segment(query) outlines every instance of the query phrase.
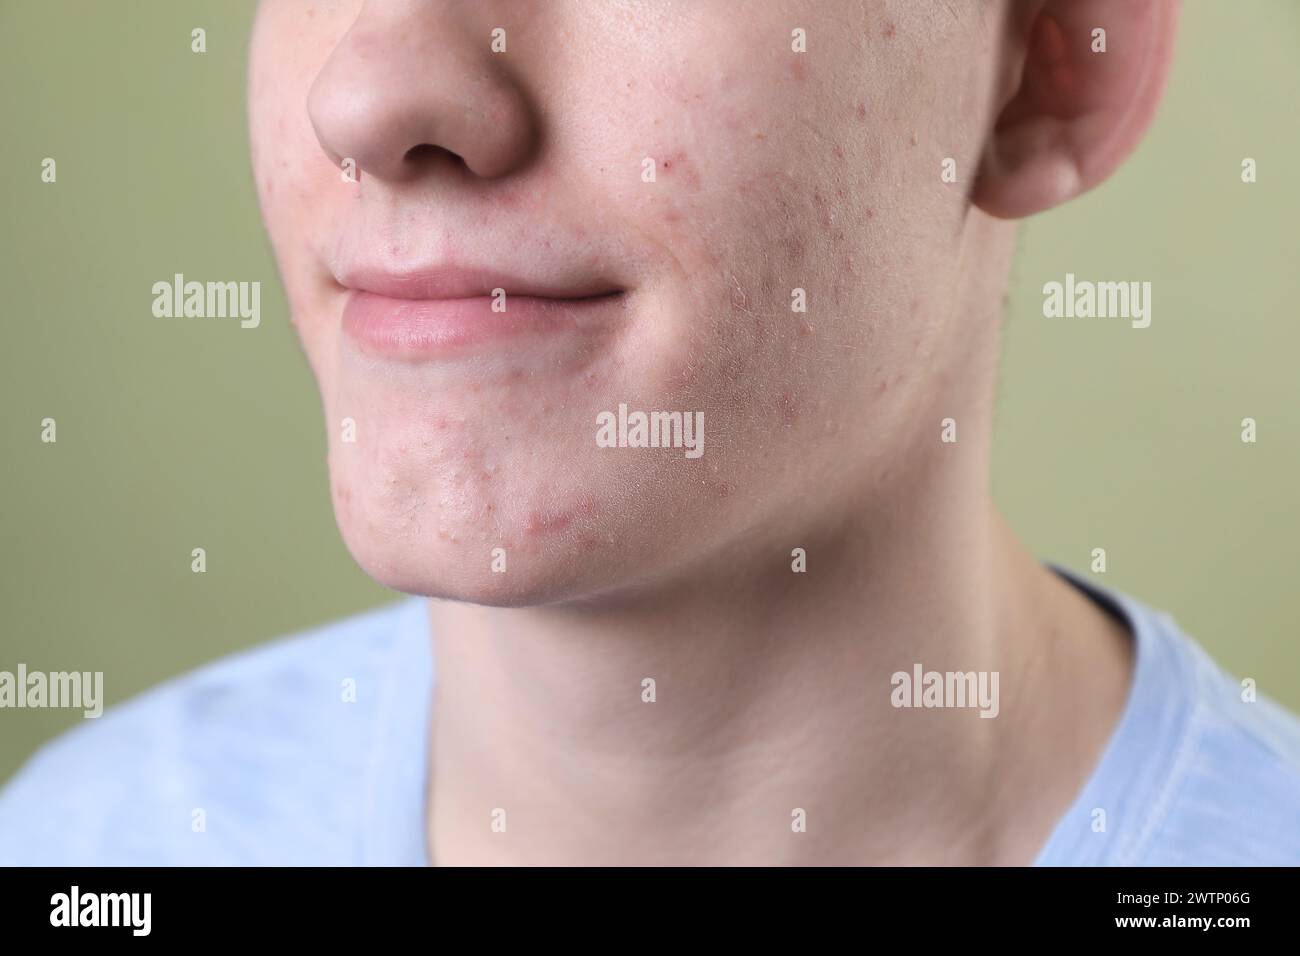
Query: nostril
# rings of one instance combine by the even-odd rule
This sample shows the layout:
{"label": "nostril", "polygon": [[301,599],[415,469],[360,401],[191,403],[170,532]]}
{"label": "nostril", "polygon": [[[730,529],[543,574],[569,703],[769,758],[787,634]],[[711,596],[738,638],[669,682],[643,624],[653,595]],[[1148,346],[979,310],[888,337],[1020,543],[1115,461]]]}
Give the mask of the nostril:
{"label": "nostril", "polygon": [[404,161],[413,165],[422,166],[431,164],[439,160],[451,160],[455,165],[465,166],[465,161],[461,156],[443,147],[427,143],[423,143],[412,147],[405,154]]}

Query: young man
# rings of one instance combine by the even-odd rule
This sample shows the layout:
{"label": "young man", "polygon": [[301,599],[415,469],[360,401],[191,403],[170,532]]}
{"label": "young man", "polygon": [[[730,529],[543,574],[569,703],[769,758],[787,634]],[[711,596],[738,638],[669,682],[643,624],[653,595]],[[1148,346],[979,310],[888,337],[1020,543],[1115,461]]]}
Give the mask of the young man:
{"label": "young man", "polygon": [[1102,183],[1137,146],[1154,115],[1172,59],[1176,0],[588,0],[379,3],[267,0],[253,34],[249,93],[254,175],[294,318],[323,399],[334,510],[351,554],[379,582],[419,598],[201,670],[140,698],[45,750],[0,799],[0,858],[22,863],[859,864],[1300,864],[1300,728],[1267,701],[1251,702],[1163,615],[1042,566],[1018,544],[990,503],[987,475],[999,326],[1017,219],[1052,208]]}

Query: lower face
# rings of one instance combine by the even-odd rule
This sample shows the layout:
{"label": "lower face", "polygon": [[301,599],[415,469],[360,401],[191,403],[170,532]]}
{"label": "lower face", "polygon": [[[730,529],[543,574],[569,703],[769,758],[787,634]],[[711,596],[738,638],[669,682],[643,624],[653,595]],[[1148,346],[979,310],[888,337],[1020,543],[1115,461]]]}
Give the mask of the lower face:
{"label": "lower face", "polygon": [[[668,580],[701,562],[750,548],[789,561],[789,530],[827,519],[905,448],[927,394],[925,361],[951,337],[952,279],[965,201],[961,188],[940,181],[943,159],[973,170],[992,67],[980,55],[990,39],[939,4],[850,0],[822,3],[667,0],[553,0],[543,5],[434,3],[374,26],[362,4],[264,0],[250,50],[250,124],[255,180],[298,332],[320,388],[327,428],[332,496],[341,533],[356,560],[379,582],[402,591],[506,606],[586,600]],[[347,181],[319,143],[307,107],[309,92],[332,56],[371,26],[368,43],[392,30],[437,58],[457,43],[476,68],[507,71],[540,131],[536,151],[508,175],[487,179],[445,162],[399,182]],[[504,288],[504,313],[491,296],[440,300],[438,289],[358,291],[339,282],[338,260],[437,262],[453,278]],[[702,455],[681,447],[601,447],[599,423],[617,419],[624,412],[678,412],[704,419]],[[504,24],[510,42],[505,59],[492,59],[491,30]],[[568,291],[565,297],[530,296],[520,277]]]}

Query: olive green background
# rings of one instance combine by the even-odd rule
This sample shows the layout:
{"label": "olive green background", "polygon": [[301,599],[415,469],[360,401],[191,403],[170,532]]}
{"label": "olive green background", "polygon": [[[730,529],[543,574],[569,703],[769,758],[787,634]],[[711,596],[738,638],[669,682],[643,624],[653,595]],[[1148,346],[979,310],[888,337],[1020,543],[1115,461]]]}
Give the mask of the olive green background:
{"label": "olive green background", "polygon": [[[255,202],[248,164],[243,98],[251,2],[0,0],[0,302],[0,670],[103,670],[109,703],[219,655],[392,598],[354,567],[335,530],[328,499],[322,427],[315,389],[294,338]],[[1297,489],[1300,478],[1300,271],[1296,223],[1300,208],[1300,5],[1293,0],[1188,0],[1169,98],[1147,143],[1111,184],[1024,227],[1011,301],[995,451],[995,492],[1009,517],[1039,555],[1085,571],[1094,546],[1108,550],[1106,583],[1167,609],[1223,663],[1293,708],[1300,708],[1300,650],[1296,644]],[[151,285],[174,274],[262,282],[262,327],[245,331],[233,320],[171,322],[151,317]],[[1041,315],[1042,285],[1069,272],[1096,280],[1153,281],[1155,319],[1145,331],[1120,320],[1047,320]],[[45,739],[80,720],[79,711],[0,710],[0,780]],[[1242,185],[1239,164],[1246,155],[1259,161],[1259,183]],[[207,29],[207,54],[190,53],[190,29]],[[1240,442],[1240,421],[1258,419],[1258,444]],[[189,570],[193,547],[207,549],[207,574]],[[44,417],[57,419],[57,444],[39,441]],[[44,157],[57,159],[57,184],[39,180]]]}

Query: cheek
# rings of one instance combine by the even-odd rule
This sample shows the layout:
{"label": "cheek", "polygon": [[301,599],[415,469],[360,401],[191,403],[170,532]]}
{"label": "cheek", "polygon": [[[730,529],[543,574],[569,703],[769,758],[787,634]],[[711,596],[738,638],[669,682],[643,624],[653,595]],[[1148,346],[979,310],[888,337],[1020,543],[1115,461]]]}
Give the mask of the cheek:
{"label": "cheek", "polygon": [[251,44],[248,80],[248,108],[252,174],[266,226],[291,298],[298,275],[310,260],[312,236],[324,235],[322,227],[354,195],[320,147],[306,109],[308,92],[347,26],[345,4],[327,8],[333,12],[327,16],[316,6],[309,7],[307,18],[299,5],[271,0],[261,5]]}

